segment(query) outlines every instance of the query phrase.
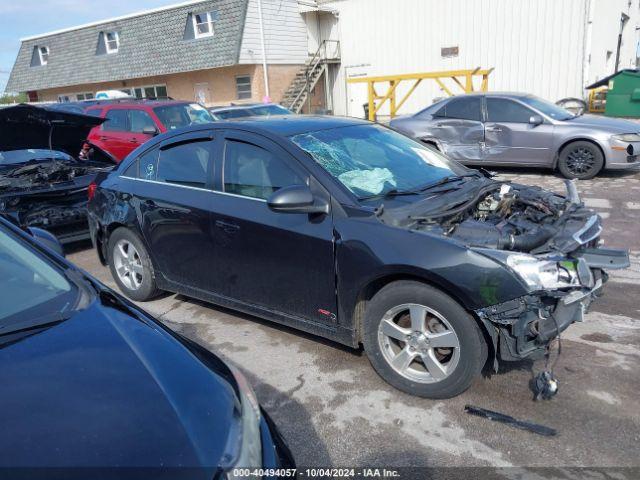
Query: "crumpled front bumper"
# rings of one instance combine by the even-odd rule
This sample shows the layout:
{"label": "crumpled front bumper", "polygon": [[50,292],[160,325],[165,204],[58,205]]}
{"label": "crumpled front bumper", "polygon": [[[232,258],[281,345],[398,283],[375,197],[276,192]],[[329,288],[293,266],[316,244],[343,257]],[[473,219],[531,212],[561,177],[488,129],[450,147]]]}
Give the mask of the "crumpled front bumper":
{"label": "crumpled front bumper", "polygon": [[589,281],[585,281],[583,286],[566,291],[558,290],[536,292],[498,304],[476,310],[475,313],[485,326],[493,341],[494,351],[501,360],[511,361],[526,358],[540,358],[545,354],[548,344],[571,324],[584,321],[584,315],[593,301],[602,294],[603,286],[609,278],[603,268],[612,269],[628,268],[629,264],[628,251],[605,249],[586,249],[577,255],[588,266],[591,273]]}

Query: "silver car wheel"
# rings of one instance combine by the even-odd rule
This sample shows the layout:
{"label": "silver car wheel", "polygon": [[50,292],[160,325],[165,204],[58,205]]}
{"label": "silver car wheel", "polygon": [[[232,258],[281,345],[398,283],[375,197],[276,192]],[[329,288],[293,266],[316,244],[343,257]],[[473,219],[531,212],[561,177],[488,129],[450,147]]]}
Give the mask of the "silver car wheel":
{"label": "silver car wheel", "polygon": [[144,272],[140,256],[133,244],[127,240],[121,239],[115,244],[113,252],[113,260],[115,269],[119,279],[129,290],[138,290],[141,286],[144,280]]}
{"label": "silver car wheel", "polygon": [[458,337],[450,323],[440,314],[427,306],[416,304],[402,304],[388,310],[381,320],[378,329],[378,343],[385,359],[395,372],[410,380],[421,383],[434,383],[442,381],[453,373],[459,361],[460,355],[460,343]]}

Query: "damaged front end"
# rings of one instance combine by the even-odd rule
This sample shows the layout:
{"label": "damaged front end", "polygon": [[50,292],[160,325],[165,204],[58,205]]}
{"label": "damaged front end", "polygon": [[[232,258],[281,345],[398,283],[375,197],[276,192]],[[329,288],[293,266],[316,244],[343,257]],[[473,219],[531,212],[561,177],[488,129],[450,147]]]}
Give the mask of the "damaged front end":
{"label": "damaged front end", "polygon": [[86,209],[87,199],[87,188],[98,172],[110,170],[112,167],[99,162],[82,162],[65,157],[64,161],[56,159],[17,166],[10,169],[3,169],[0,174],[0,211],[14,218],[21,226],[42,228],[51,232],[61,241],[70,242],[88,238],[88,230]]}
{"label": "damaged front end", "polygon": [[601,218],[580,201],[574,183],[567,181],[567,195],[563,196],[535,187],[491,181],[486,181],[474,189],[469,189],[458,204],[453,203],[411,216],[411,228],[445,236],[462,243],[476,252],[492,259],[511,271],[529,293],[524,296],[476,310],[476,315],[484,324],[493,341],[494,351],[503,360],[516,360],[524,358],[538,358],[544,355],[550,342],[574,322],[581,322],[592,301],[602,293],[602,288],[608,277],[606,270],[627,268],[629,264],[628,251],[600,248]]}

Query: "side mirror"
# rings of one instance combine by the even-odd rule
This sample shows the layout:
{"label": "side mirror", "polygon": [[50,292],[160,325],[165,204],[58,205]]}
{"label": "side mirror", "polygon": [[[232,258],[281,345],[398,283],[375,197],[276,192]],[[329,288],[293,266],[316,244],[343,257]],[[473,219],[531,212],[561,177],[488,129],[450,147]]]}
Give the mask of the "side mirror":
{"label": "side mirror", "polygon": [[145,126],[142,131],[143,134],[153,136],[157,135],[159,133],[157,128],[154,126]]}
{"label": "side mirror", "polygon": [[534,115],[530,116],[529,120],[529,124],[536,126],[541,124],[544,123],[544,119],[539,115],[535,114],[537,115]]}
{"label": "side mirror", "polygon": [[45,230],[35,227],[28,227],[28,231],[34,239],[35,239],[41,244],[63,257],[65,256],[63,247],[59,240],[51,233]]}
{"label": "side mirror", "polygon": [[329,206],[326,201],[315,197],[307,185],[292,185],[278,190],[271,195],[267,201],[269,208],[275,212],[288,213],[304,213],[308,214],[321,213],[329,214]]}

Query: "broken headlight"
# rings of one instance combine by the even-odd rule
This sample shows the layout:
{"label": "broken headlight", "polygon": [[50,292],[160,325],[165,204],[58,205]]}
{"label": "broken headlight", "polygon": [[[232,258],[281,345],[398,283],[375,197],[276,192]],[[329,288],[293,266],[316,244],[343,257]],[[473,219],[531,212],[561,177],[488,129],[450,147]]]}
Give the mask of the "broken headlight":
{"label": "broken headlight", "polygon": [[570,262],[559,262],[555,260],[542,260],[530,255],[522,254],[510,254],[506,259],[506,263],[528,286],[534,290],[543,290],[556,289],[573,286],[575,277],[575,269]]}
{"label": "broken headlight", "polygon": [[521,253],[511,253],[500,250],[488,249],[479,249],[475,250],[497,261],[511,269],[532,291],[539,290],[550,290],[576,286],[580,285],[576,262],[562,258],[539,258],[532,255]]}

